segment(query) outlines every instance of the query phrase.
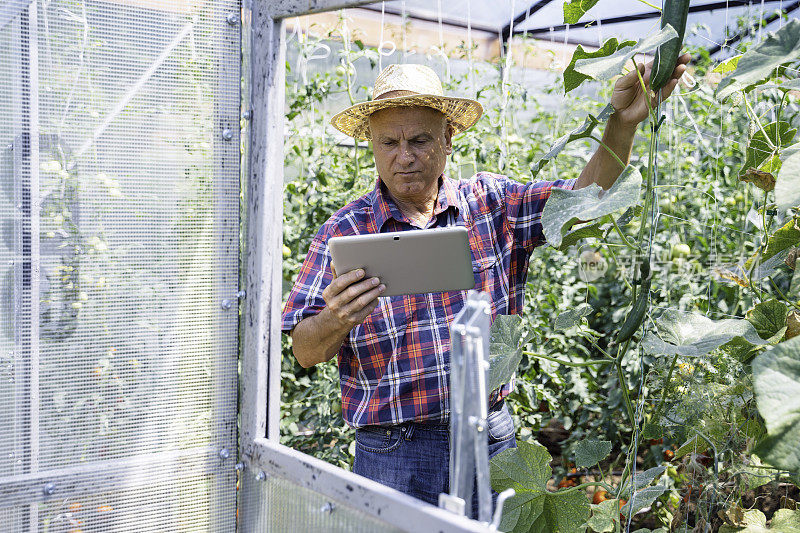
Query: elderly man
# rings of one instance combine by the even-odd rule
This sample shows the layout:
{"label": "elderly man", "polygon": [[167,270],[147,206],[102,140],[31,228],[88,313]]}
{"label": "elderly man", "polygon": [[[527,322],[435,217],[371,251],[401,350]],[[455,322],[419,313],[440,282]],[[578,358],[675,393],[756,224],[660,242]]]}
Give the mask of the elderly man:
{"label": "elderly man", "polygon": [[[594,182],[607,190],[623,169],[603,148],[597,150],[578,179],[523,184],[502,176],[482,172],[470,179],[455,181],[443,175],[454,135],[474,125],[483,111],[478,101],[444,96],[437,74],[423,65],[389,65],[376,79],[372,101],[357,104],[332,117],[333,126],[356,139],[371,140],[378,176],[374,190],[339,210],[319,229],[283,310],[282,329],[291,333],[294,355],[304,368],[338,357],[344,421],[356,429],[355,472],[436,505],[439,493],[448,491],[449,447],[449,325],[465,303],[466,291],[381,297],[384,287],[378,278],[364,279],[364,271],[333,272],[327,241],[332,236],[402,231],[458,224],[468,229],[476,289],[490,293],[493,318],[499,314],[517,314],[522,308],[529,256],[544,241],[539,218],[552,187],[581,188]],[[617,80],[611,100],[615,110],[607,124],[602,141],[627,163],[637,125],[647,117],[646,97],[635,71]],[[490,393],[488,427],[490,456],[515,445],[513,422],[503,400],[510,391],[509,384]],[[681,57],[668,84],[661,91],[665,99],[674,89],[690,58]],[[650,65],[640,71],[646,83],[650,76]],[[424,277],[426,266],[421,262],[418,274]]]}

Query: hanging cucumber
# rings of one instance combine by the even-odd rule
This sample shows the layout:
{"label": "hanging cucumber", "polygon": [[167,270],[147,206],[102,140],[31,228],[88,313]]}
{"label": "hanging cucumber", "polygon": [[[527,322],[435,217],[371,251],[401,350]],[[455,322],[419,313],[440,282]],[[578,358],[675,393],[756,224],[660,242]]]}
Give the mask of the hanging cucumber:
{"label": "hanging cucumber", "polygon": [[658,47],[653,63],[650,86],[655,91],[661,89],[669,80],[675,68],[683,43],[689,7],[689,0],[664,0],[661,19],[661,29],[670,24],[677,33],[677,38],[671,40]]}
{"label": "hanging cucumber", "polygon": [[640,327],[648,309],[652,274],[649,261],[643,261],[640,266],[640,272],[641,290],[629,313],[614,340],[613,344],[618,346],[630,339],[633,335]]}

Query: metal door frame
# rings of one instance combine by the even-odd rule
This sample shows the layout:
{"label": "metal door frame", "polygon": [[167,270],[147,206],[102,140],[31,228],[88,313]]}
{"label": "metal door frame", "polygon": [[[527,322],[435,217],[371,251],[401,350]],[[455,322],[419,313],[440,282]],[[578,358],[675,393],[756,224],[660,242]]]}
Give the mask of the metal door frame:
{"label": "metal door frame", "polygon": [[[243,189],[246,206],[244,229],[243,278],[246,296],[242,312],[242,331],[240,393],[240,457],[242,474],[262,480],[271,475],[281,477],[299,486],[324,495],[340,505],[363,512],[389,525],[409,531],[489,531],[484,524],[454,514],[280,444],[279,437],[281,349],[282,248],[285,76],[286,41],[283,19],[292,17],[376,3],[380,0],[244,0],[242,14],[243,71],[251,74],[244,77],[243,117],[250,120],[243,132]],[[266,502],[252,501],[246,493],[240,500],[240,530],[250,532],[269,510]]]}

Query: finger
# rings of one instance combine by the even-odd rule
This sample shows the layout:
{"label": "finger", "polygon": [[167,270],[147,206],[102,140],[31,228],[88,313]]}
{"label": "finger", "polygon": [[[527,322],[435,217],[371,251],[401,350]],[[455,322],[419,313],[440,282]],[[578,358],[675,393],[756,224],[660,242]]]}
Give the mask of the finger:
{"label": "finger", "polygon": [[376,309],[379,303],[378,299],[376,297],[375,299],[354,316],[353,322],[357,325],[363,323],[366,318]]}
{"label": "finger", "polygon": [[335,305],[350,314],[354,311],[347,308],[365,293],[378,287],[380,282],[378,278],[370,278],[359,283],[353,284],[348,287],[337,296],[335,300]]}
{"label": "finger", "polygon": [[336,271],[335,267],[332,262],[331,264],[331,268],[333,275],[334,278],[338,277]]}
{"label": "finger", "polygon": [[355,269],[341,275],[334,279],[328,287],[332,297],[334,297],[343,291],[352,284],[355,283],[364,277],[365,273],[364,269]]}
{"label": "finger", "polygon": [[678,79],[683,75],[687,68],[686,64],[684,64],[678,63],[672,73],[671,78]]}
{"label": "finger", "polygon": [[678,85],[678,79],[670,79],[661,90],[662,100],[666,100]]}
{"label": "finger", "polygon": [[[345,309],[348,315],[356,319],[362,315],[364,315],[358,323],[368,316],[378,303],[377,299],[385,289],[385,285],[382,284],[377,287],[362,294],[352,301]],[[365,314],[364,313],[367,308],[371,308],[369,312]]]}
{"label": "finger", "polygon": [[[636,75],[636,70],[632,70],[626,74],[619,79],[618,79],[616,84],[615,89],[624,90],[635,85],[639,82],[639,76]],[[644,65],[637,65],[640,73],[644,71]]]}

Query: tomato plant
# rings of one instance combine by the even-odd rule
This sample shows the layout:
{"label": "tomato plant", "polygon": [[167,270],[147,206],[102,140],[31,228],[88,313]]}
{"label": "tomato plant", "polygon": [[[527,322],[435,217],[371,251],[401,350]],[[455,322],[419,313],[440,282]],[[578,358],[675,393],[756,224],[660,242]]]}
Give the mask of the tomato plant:
{"label": "tomato plant", "polygon": [[[800,414],[796,406],[800,341],[800,280],[795,263],[800,243],[800,148],[796,69],[799,62],[800,22],[790,20],[775,37],[767,34],[761,44],[742,43],[736,60],[715,64],[704,50],[692,48],[694,86],[683,85],[642,124],[629,165],[621,175],[615,193],[579,199],[587,224],[558,218],[558,202],[551,202],[542,222],[550,247],[537,249],[531,256],[524,311],[517,327],[524,342],[510,350],[519,358],[516,386],[509,399],[517,427],[519,448],[492,462],[495,489],[513,486],[519,494],[512,507],[532,511],[507,515],[503,530],[613,531],[622,529],[745,528],[744,505],[755,491],[796,485],[800,481],[797,448]],[[376,177],[369,146],[341,146],[325,127],[329,112],[365,95],[356,80],[375,78],[374,49],[333,45],[322,36],[292,43],[287,91],[291,133],[287,138],[284,252],[284,289],[293,280],[315,231],[333,211],[371,188]],[[610,83],[591,84],[597,98],[566,98],[558,109],[542,104],[590,79],[584,73],[578,82],[568,73],[590,66],[593,59],[646,51],[641,43],[612,42],[539,92],[499,76],[492,66],[476,63],[473,71],[452,64],[445,91],[466,95],[474,87],[487,112],[475,127],[454,139],[454,152],[447,171],[452,177],[467,177],[481,170],[503,172],[520,180],[576,177],[597,145],[593,138],[607,116],[599,102],[608,102]],[[282,430],[284,443],[348,468],[352,431],[341,421],[336,366],[332,363],[305,370],[296,364],[284,340]],[[796,520],[789,507],[747,516],[773,528]],[[502,473],[524,464],[541,475],[523,484]],[[311,70],[308,62],[323,41],[332,53]],[[548,505],[574,513],[535,514]]]}

